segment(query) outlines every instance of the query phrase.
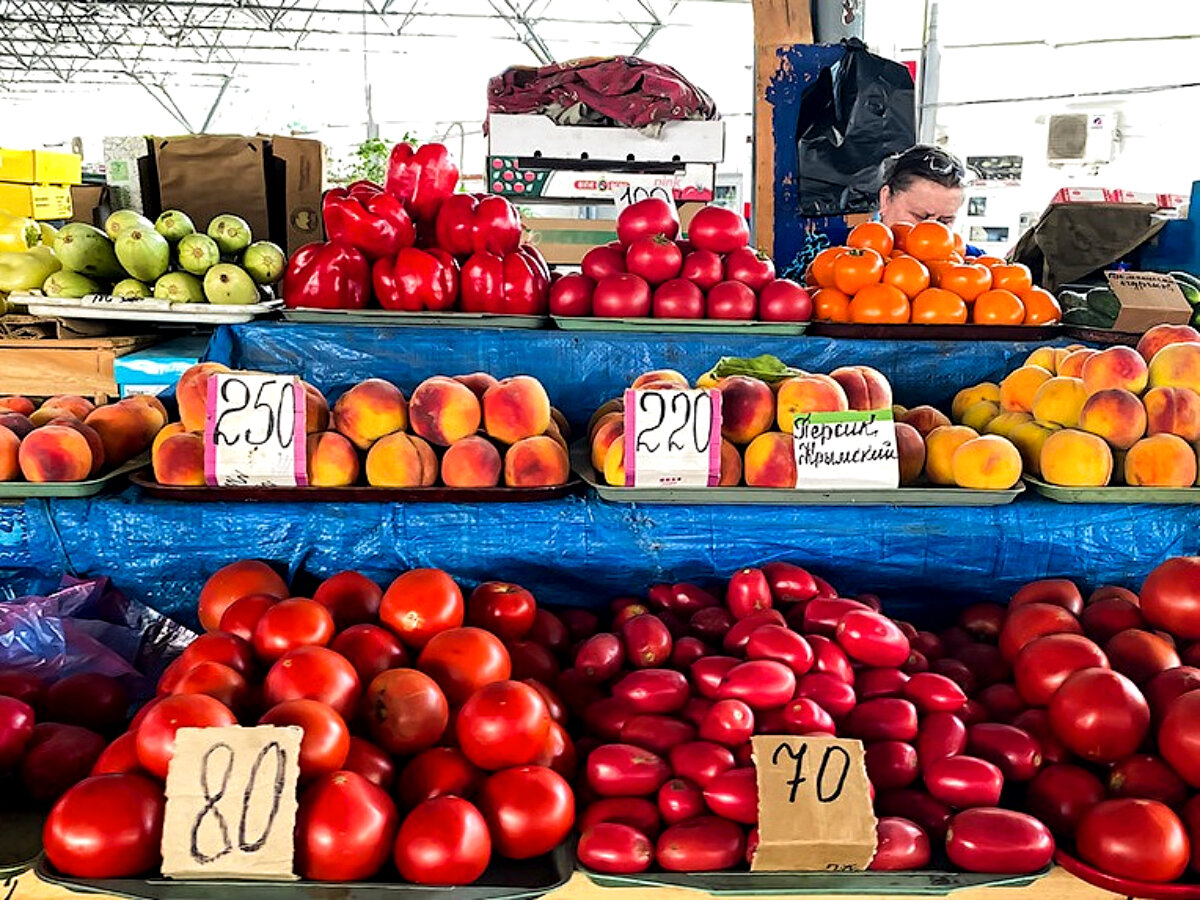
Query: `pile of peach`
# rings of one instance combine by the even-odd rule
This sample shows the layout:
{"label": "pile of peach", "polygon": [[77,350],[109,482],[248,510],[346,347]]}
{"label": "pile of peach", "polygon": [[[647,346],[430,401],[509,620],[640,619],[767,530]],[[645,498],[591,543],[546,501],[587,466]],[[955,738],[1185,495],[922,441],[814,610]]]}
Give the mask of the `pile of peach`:
{"label": "pile of peach", "polygon": [[1147,332],[1135,348],[1115,346],[1100,350],[1075,345],[1065,348],[1041,347],[998,385],[986,382],[961,391],[955,399],[953,413],[959,422],[1009,438],[1019,448],[1026,472],[1054,485],[1077,487],[1118,486],[1189,487],[1197,484],[1197,451],[1200,447],[1200,333],[1189,326],[1159,325]]}
{"label": "pile of peach", "polygon": [[[499,380],[484,372],[452,377],[436,376],[421,382],[409,397],[388,381],[371,378],[350,388],[330,407],[322,393],[306,382],[307,471],[310,486],[339,487],[361,483],[383,488],[404,488],[441,485],[458,488],[554,486],[565,483],[570,475],[567,448],[568,425],[537,379],[522,375]],[[207,412],[208,378],[230,369],[218,363],[198,363],[182,375],[176,389],[181,421],[161,431],[151,452],[155,478],[161,485],[205,485],[203,434]]]}
{"label": "pile of peach", "polygon": [[[950,426],[949,419],[928,405],[908,410],[892,404],[892,389],[885,376],[868,366],[845,366],[827,374],[805,373],[786,378],[773,385],[750,376],[732,375],[714,381],[705,376],[695,386],[720,390],[722,415],[721,466],[719,486],[796,488],[797,476],[791,427],[796,415],[813,412],[868,411],[892,408],[897,417],[896,426],[901,485],[915,485],[925,479],[934,484],[985,490],[1010,489],[1021,477],[1021,459],[1015,448],[1006,441]],[[613,399],[600,406],[589,423],[590,458],[593,467],[609,485],[625,485],[624,399]],[[683,374],[670,370],[656,370],[637,377],[630,387],[645,390],[677,390],[691,387]]]}
{"label": "pile of peach", "polygon": [[18,396],[0,398],[0,482],[24,480],[31,482],[82,482],[117,468],[146,451],[168,419],[167,411],[160,401],[150,396],[135,396],[101,407],[78,395],[57,395],[37,406],[31,399]]}

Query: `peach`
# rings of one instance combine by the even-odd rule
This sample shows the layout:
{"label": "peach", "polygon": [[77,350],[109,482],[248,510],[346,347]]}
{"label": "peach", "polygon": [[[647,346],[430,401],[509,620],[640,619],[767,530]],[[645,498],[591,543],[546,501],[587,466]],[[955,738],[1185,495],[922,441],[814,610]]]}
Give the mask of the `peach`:
{"label": "peach", "polygon": [[415,446],[422,465],[422,475],[421,486],[427,487],[437,484],[440,468],[439,461],[436,453],[431,445],[419,436],[410,436]]}
{"label": "peach", "polygon": [[1200,392],[1200,343],[1194,342],[1168,344],[1157,352],[1149,364],[1149,386],[1154,387],[1183,387]]}
{"label": "peach", "polygon": [[307,435],[328,431],[330,422],[330,410],[326,398],[316,387],[306,382],[301,381],[305,396],[305,426]]}
{"label": "peach", "polygon": [[172,435],[186,432],[182,422],[175,422],[165,426],[159,431],[151,445],[151,451],[152,455],[156,452],[160,444]]}
{"label": "peach", "polygon": [[546,430],[545,435],[555,440],[565,450],[570,450],[566,439],[561,432],[557,421],[552,418]]}
{"label": "peach", "polygon": [[1006,490],[1012,488],[1020,479],[1022,471],[1022,457],[1018,450],[1008,439],[994,435],[986,435],[969,440],[957,447],[952,456],[952,468],[954,483],[963,488],[979,490]]}
{"label": "peach", "polygon": [[900,485],[910,485],[916,483],[920,478],[924,470],[926,458],[926,448],[924,438],[913,426],[903,422],[895,422],[895,429],[899,459],[900,475]]}
{"label": "peach", "polygon": [[735,375],[720,379],[716,388],[721,394],[721,432],[723,437],[735,444],[746,445],[760,434],[770,429],[776,418],[776,398],[770,387],[762,380],[747,376]]}
{"label": "peach", "polygon": [[588,429],[589,439],[593,436],[599,423],[604,417],[613,413],[619,413],[623,414],[624,406],[624,400],[622,396],[621,398],[615,398],[605,401],[591,416],[588,423]]}
{"label": "peach", "polygon": [[1040,462],[1042,449],[1047,439],[1059,429],[1057,427],[1044,425],[1037,422],[1027,422],[1017,426],[1007,435],[1007,439],[1016,447],[1021,457],[1026,471],[1035,476],[1040,476]]}
{"label": "peach", "polygon": [[602,471],[604,467],[604,460],[612,443],[623,439],[624,431],[624,419],[622,414],[610,414],[611,418],[607,416],[597,429],[592,439],[590,456],[593,468],[597,471]]}
{"label": "peach", "polygon": [[426,479],[425,466],[426,462],[416,442],[423,439],[396,431],[379,438],[373,442],[366,458],[365,470],[368,483],[376,487],[408,488],[421,486]]}
{"label": "peach", "polygon": [[447,377],[435,376],[424,381],[413,391],[408,404],[408,416],[411,430],[429,442],[441,446],[448,446],[458,440],[476,433],[482,420],[482,412],[479,399],[466,385]]}
{"label": "peach", "polygon": [[1059,363],[1057,367],[1057,374],[1066,377],[1081,377],[1083,366],[1092,356],[1096,355],[1099,351],[1089,348],[1081,348],[1066,355]]}
{"label": "peach", "polygon": [[155,411],[137,404],[125,406],[123,401],[117,404],[97,408],[86,418],[85,423],[95,429],[103,443],[104,455],[107,465],[116,468],[143,452],[152,445],[157,429],[153,426],[157,420]]}
{"label": "peach", "polygon": [[936,485],[955,485],[953,455],[962,444],[980,437],[976,431],[966,426],[945,425],[933,429],[926,437],[926,474],[930,482]]}
{"label": "peach", "polygon": [[473,435],[455,442],[444,453],[441,463],[441,479],[447,487],[468,488],[492,487],[499,484],[503,468],[503,461],[497,448],[487,439],[478,435]]}
{"label": "peach", "polygon": [[33,427],[42,427],[57,418],[71,418],[77,421],[83,421],[71,408],[57,405],[47,402],[37,409],[28,418]]}
{"label": "peach", "polygon": [[1194,485],[1197,479],[1197,457],[1191,446],[1177,435],[1163,433],[1149,436],[1134,444],[1127,453],[1124,465],[1125,482],[1131,486],[1177,487],[1189,487]]}
{"label": "peach", "polygon": [[876,410],[889,408],[892,403],[892,390],[888,379],[876,369],[863,365],[839,367],[829,374],[844,390],[851,410]]}
{"label": "peach", "polygon": [[1035,395],[1040,387],[1053,376],[1046,370],[1038,366],[1022,366],[1011,373],[1001,382],[999,404],[1005,412],[1031,412]]}
{"label": "peach", "polygon": [[572,429],[568,420],[563,412],[557,408],[552,406],[550,411],[552,423],[557,424],[558,432],[568,443],[572,435]]}
{"label": "peach", "polygon": [[[164,405],[155,396],[146,394],[133,394],[119,402],[131,405],[144,407],[151,411],[156,424],[155,435],[169,422],[169,415]],[[147,423],[151,418],[147,416]]]}
{"label": "peach", "polygon": [[17,395],[15,396],[0,397],[0,411],[5,410],[18,413],[27,416],[31,415],[37,408],[31,399]]}
{"label": "peach", "polygon": [[930,405],[921,405],[907,410],[901,421],[914,427],[923,437],[927,437],[934,429],[951,425],[950,419],[943,413]]}
{"label": "peach", "polygon": [[777,432],[765,432],[754,439],[745,450],[744,461],[744,475],[747,485],[754,487],[796,488],[797,475],[792,436],[789,429],[789,433]]}
{"label": "peach", "polygon": [[539,381],[531,376],[519,375],[502,380],[485,392],[482,402],[482,417],[485,433],[509,445],[525,438],[543,435],[550,420],[550,401],[545,389]]}
{"label": "peach", "polygon": [[307,451],[307,475],[309,485],[319,487],[339,487],[353,485],[358,479],[361,468],[358,452],[354,446],[346,437],[335,431],[326,431],[308,434],[306,443]]}
{"label": "peach", "polygon": [[623,428],[624,422],[624,411],[614,411],[606,413],[598,419],[593,420],[593,424],[589,429],[589,442],[594,443],[597,436],[607,425],[610,429],[613,423],[620,424]]}
{"label": "peach", "polygon": [[469,374],[454,376],[454,380],[463,384],[467,387],[475,394],[478,399],[481,399],[488,389],[498,384],[498,379],[486,372],[477,372]]}
{"label": "peach", "polygon": [[609,447],[604,458],[602,470],[605,482],[611,486],[625,486],[626,480],[624,461],[624,454],[625,446],[623,440],[615,440]]}
{"label": "peach", "polygon": [[1051,435],[1044,443],[1040,459],[1041,478],[1051,484],[1072,487],[1103,486],[1108,484],[1113,472],[1113,455],[1106,441],[1099,436],[1075,429],[1064,429]]}
{"label": "peach", "polygon": [[1136,350],[1147,364],[1151,362],[1159,350],[1166,346],[1177,343],[1190,342],[1200,342],[1200,332],[1188,325],[1159,324],[1146,331],[1139,340],[1136,346]]}
{"label": "peach", "polygon": [[19,451],[21,440],[9,429],[0,426],[0,482],[6,482],[16,480],[20,474]]}
{"label": "peach", "polygon": [[[829,376],[821,374],[806,374],[787,378],[780,382],[777,391],[777,424],[781,432],[785,433],[790,443],[795,416],[810,412],[830,412],[845,411],[849,409],[848,399],[841,386]],[[746,466],[749,471],[749,459]]]}
{"label": "peach", "polygon": [[1080,412],[1087,399],[1088,392],[1082,379],[1069,377],[1057,376],[1049,379],[1040,386],[1035,394],[1031,411],[1035,420],[1044,425],[1056,425],[1064,427],[1074,427],[1078,425]]}
{"label": "peach", "polygon": [[1000,386],[991,382],[983,382],[976,385],[958,391],[952,402],[951,409],[951,416],[958,422],[962,417],[967,408],[983,401],[988,401],[1000,404]]}
{"label": "peach", "polygon": [[96,477],[105,465],[106,458],[102,440],[98,432],[90,426],[69,415],[64,415],[51,420],[48,424],[72,428],[84,436],[88,443],[92,456],[92,466],[89,477]]}
{"label": "peach", "polygon": [[198,433],[180,432],[168,437],[156,447],[152,454],[152,465],[155,480],[160,484],[172,485],[202,486],[206,485],[205,467],[204,439]]}
{"label": "peach", "polygon": [[1057,368],[1057,360],[1055,352],[1055,348],[1047,346],[1036,348],[1027,358],[1022,365],[1027,366],[1037,366],[1047,370],[1052,374],[1056,374]]}
{"label": "peach", "polygon": [[77,482],[87,479],[92,467],[91,452],[86,438],[79,431],[59,425],[47,425],[36,430],[21,441],[18,453],[18,462],[25,479],[31,482]]}
{"label": "peach", "polygon": [[997,402],[984,400],[973,404],[965,410],[959,418],[959,424],[965,425],[972,428],[981,433],[992,420],[1002,413]]}
{"label": "peach", "polygon": [[631,385],[631,389],[646,389],[651,385],[658,387],[672,386],[685,390],[690,388],[690,382],[682,373],[670,369],[648,371],[636,377]]}
{"label": "peach", "polygon": [[1128,391],[1120,389],[1100,390],[1089,397],[1080,412],[1078,426],[1083,430],[1102,437],[1115,449],[1126,450],[1145,435],[1148,421],[1147,409],[1142,400]]}
{"label": "peach", "polygon": [[353,386],[339,397],[332,409],[331,420],[334,429],[342,434],[361,450],[369,450],[377,440],[394,433],[402,432],[408,425],[408,407],[404,395],[396,386],[382,379],[369,379]]}
{"label": "peach", "polygon": [[42,404],[42,408],[53,407],[63,409],[81,421],[96,408],[94,403],[78,395],[65,394],[52,396]]}
{"label": "peach", "polygon": [[208,380],[211,375],[232,372],[226,365],[214,362],[201,362],[189,368],[181,375],[176,387],[176,397],[180,418],[186,430],[200,432],[204,431],[207,414],[208,390]]}
{"label": "peach", "polygon": [[722,437],[721,441],[719,486],[736,486],[741,483],[743,471],[743,464],[740,451],[730,442]]}
{"label": "peach", "polygon": [[1189,442],[1200,440],[1200,394],[1186,388],[1178,387],[1156,387],[1147,392],[1143,399],[1145,408],[1148,434],[1167,433],[1174,434]]}
{"label": "peach", "polygon": [[131,398],[127,398],[117,402],[115,406],[129,411],[137,420],[141,429],[144,440],[143,450],[149,447],[158,433],[166,424],[166,418],[158,408],[151,404]]}
{"label": "peach", "polygon": [[1117,345],[1106,348],[1085,360],[1082,369],[1082,379],[1089,394],[1102,390],[1116,388],[1127,390],[1134,394],[1139,395],[1146,389],[1148,377],[1148,365],[1135,350],[1129,347]]}
{"label": "peach", "polygon": [[0,426],[6,427],[14,433],[17,437],[22,439],[33,430],[35,426],[27,416],[19,413],[8,413],[0,414]]}
{"label": "peach", "polygon": [[894,421],[903,421],[904,416],[907,414],[908,410],[905,406],[893,403],[892,408],[891,406]]}
{"label": "peach", "polygon": [[985,428],[986,433],[999,435],[1007,438],[1015,428],[1023,424],[1034,421],[1032,414],[1025,412],[1003,412],[990,421]]}
{"label": "peach", "polygon": [[504,457],[504,483],[510,487],[544,487],[565,484],[570,474],[568,454],[558,443],[542,434],[521,439],[509,446]]}

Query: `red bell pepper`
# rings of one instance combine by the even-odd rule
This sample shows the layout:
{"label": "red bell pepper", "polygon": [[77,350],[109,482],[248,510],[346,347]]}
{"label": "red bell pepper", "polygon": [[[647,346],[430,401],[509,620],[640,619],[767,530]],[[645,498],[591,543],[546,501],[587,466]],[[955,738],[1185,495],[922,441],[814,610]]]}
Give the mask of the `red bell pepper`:
{"label": "red bell pepper", "polygon": [[462,309],[467,312],[483,312],[514,315],[544,315],[548,308],[549,280],[543,277],[536,263],[527,255],[518,251],[503,256],[485,251],[472,255],[464,264],[462,270]]}
{"label": "red bell pepper", "polygon": [[353,246],[330,241],[310,243],[299,248],[290,258],[283,280],[284,304],[290,308],[303,307],[325,309],[363,309],[367,304],[371,279],[370,264],[364,255]]}
{"label": "red bell pepper", "polygon": [[371,181],[358,181],[344,188],[334,188],[325,193],[322,203],[322,211],[326,232],[330,239],[356,247],[372,260],[387,256],[394,256],[404,247],[412,246],[416,237],[415,226],[400,200],[385,192]]}
{"label": "red bell pepper", "polygon": [[394,146],[390,154],[385,186],[387,192],[401,201],[414,219],[431,221],[435,219],[443,202],[453,194],[458,183],[459,171],[446,146],[436,143],[426,144],[414,149],[410,144],[403,142]]}
{"label": "red bell pepper", "polygon": [[459,194],[448,199],[443,205],[437,219],[437,244],[443,249],[460,258],[482,252],[504,255],[517,251],[521,240],[521,220],[515,208],[507,199],[498,196]]}
{"label": "red bell pepper", "polygon": [[445,311],[454,307],[459,295],[459,266],[452,256],[439,249],[424,250],[404,247],[393,260],[386,258],[375,261],[372,274],[376,297],[384,309],[405,311]]}

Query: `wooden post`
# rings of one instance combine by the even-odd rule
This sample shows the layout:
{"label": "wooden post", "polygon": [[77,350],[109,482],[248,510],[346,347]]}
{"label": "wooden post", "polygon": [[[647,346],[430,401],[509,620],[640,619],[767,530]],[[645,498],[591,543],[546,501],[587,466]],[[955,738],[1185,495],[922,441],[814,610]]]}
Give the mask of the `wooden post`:
{"label": "wooden post", "polygon": [[770,253],[774,247],[775,215],[774,191],[776,174],[774,170],[775,146],[771,107],[766,98],[767,90],[778,68],[777,49],[782,46],[813,43],[813,35],[809,0],[752,0],[755,38],[755,84],[753,168],[754,225],[755,243]]}

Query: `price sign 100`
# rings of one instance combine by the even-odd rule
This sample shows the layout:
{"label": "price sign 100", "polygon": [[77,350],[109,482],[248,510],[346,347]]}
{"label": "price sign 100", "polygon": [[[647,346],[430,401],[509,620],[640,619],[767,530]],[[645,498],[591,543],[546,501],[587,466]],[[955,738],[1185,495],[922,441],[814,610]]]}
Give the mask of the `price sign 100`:
{"label": "price sign 100", "polygon": [[211,375],[208,384],[208,410],[205,434],[205,458],[206,480],[209,485],[294,485],[306,483],[305,418],[306,399],[303,387],[296,377],[242,373]]}
{"label": "price sign 100", "polygon": [[719,482],[720,468],[721,394],[715,390],[628,390],[625,397],[625,466],[627,486],[714,486]]}

